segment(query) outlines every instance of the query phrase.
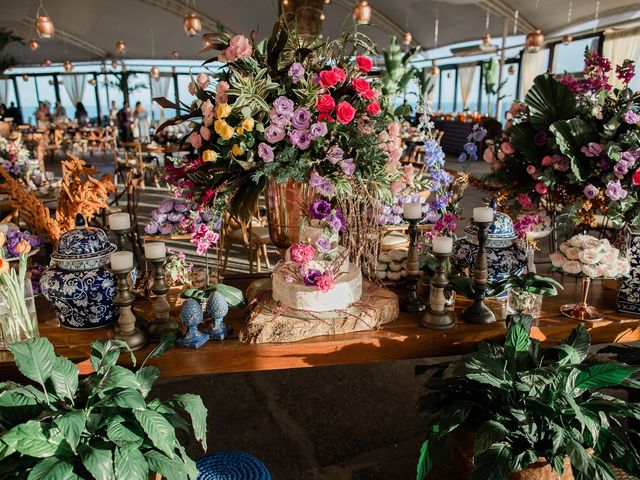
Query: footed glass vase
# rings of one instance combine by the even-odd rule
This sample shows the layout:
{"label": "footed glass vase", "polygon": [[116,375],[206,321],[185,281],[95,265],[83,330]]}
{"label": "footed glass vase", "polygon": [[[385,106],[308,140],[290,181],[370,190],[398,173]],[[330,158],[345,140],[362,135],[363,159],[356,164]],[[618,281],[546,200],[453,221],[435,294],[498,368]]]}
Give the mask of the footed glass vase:
{"label": "footed glass vase", "polygon": [[6,350],[11,344],[39,336],[38,325],[35,302],[30,278],[24,281],[24,292],[17,291],[7,286],[0,286],[0,349]]}

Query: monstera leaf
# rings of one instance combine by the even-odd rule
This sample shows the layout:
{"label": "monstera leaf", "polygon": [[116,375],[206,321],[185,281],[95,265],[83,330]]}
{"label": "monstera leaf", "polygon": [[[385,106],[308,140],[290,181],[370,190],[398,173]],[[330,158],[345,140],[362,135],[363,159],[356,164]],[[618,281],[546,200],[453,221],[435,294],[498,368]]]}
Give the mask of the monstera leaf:
{"label": "monstera leaf", "polygon": [[534,80],[533,86],[526,95],[525,102],[529,108],[531,124],[538,130],[546,130],[550,125],[559,120],[565,120],[574,117],[576,112],[576,100],[574,95],[568,87],[557,81],[547,73],[536,77]]}
{"label": "monstera leaf", "polygon": [[576,118],[558,121],[552,124],[550,128],[551,133],[555,136],[558,146],[563,154],[571,160],[571,167],[573,172],[579,181],[585,181],[592,174],[591,160],[580,151],[583,146],[592,141],[597,141],[597,133],[593,126],[583,120]]}

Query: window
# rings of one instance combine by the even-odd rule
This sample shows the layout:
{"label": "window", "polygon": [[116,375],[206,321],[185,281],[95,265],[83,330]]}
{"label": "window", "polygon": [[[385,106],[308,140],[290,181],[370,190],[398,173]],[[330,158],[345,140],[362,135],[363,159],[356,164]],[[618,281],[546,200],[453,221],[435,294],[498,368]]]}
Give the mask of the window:
{"label": "window", "polygon": [[90,74],[75,74],[73,75],[60,75],[58,80],[63,82],[59,89],[61,102],[66,111],[67,117],[74,120],[76,111],[76,102],[70,97],[70,92],[82,90],[82,94],[79,101],[83,104],[92,122],[97,121],[97,107],[94,86],[89,83],[89,80],[94,77]]}
{"label": "window", "polygon": [[21,77],[17,77],[16,80],[21,103],[21,108],[24,122],[35,124],[36,122],[36,116],[35,114],[38,107],[38,96],[35,77],[31,76],[26,81]]}
{"label": "window", "polygon": [[[475,66],[467,101],[466,109],[472,112],[480,110],[478,103],[480,80],[481,75],[482,75],[480,66]],[[458,81],[456,86],[457,90],[457,106],[458,110],[463,110],[464,106],[463,102],[462,87],[462,78],[464,74],[462,69],[467,68],[465,65],[460,65],[458,72]]]}
{"label": "window", "polygon": [[511,105],[517,97],[517,89],[518,71],[519,67],[517,63],[512,63],[503,65],[503,80],[505,83],[501,91],[501,95],[504,95],[501,110],[499,113],[497,120],[504,123],[505,112],[508,111]]}
{"label": "window", "polygon": [[599,42],[599,37],[590,37],[573,41],[567,45],[561,43],[554,45],[554,55],[552,71],[556,73],[575,73],[582,72],[584,68],[584,62],[583,57],[585,49],[593,50],[597,50]]}
{"label": "window", "polygon": [[440,75],[441,94],[438,104],[438,110],[445,112],[452,112],[456,109],[455,100],[456,88],[455,84],[456,78],[456,72],[455,68],[449,68],[445,70],[442,68]]}
{"label": "window", "polygon": [[157,80],[152,80],[152,87],[151,96],[152,100],[151,109],[151,123],[159,125],[168,119],[176,116],[176,109],[165,109],[161,107],[155,102],[153,102],[153,97],[165,97],[170,101],[175,102],[175,85],[173,75],[163,75]]}

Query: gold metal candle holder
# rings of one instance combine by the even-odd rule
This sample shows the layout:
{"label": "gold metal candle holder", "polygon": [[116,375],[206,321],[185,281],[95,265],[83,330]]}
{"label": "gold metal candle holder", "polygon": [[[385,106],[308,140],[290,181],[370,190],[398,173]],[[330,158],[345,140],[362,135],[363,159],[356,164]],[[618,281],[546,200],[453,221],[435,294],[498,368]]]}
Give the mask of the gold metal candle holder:
{"label": "gold metal candle holder", "polygon": [[167,294],[169,287],[165,279],[165,271],[164,267],[166,259],[164,256],[160,258],[147,259],[154,266],[154,272],[153,276],[154,280],[152,291],[156,297],[154,304],[154,317],[152,321],[148,323],[146,332],[148,337],[155,340],[160,339],[165,331],[177,331],[179,327],[178,323],[170,317],[170,306],[167,299]]}
{"label": "gold metal candle holder", "polygon": [[449,283],[446,273],[445,262],[452,254],[450,253],[439,253],[433,252],[436,262],[436,266],[434,274],[431,280],[431,290],[427,310],[420,319],[420,323],[423,327],[437,329],[447,329],[453,327],[455,323],[451,317],[450,313],[445,309],[445,302],[444,289]]}
{"label": "gold metal candle holder", "polygon": [[116,290],[117,291],[113,301],[119,306],[119,315],[117,325],[115,338],[126,342],[131,350],[137,350],[143,347],[147,344],[147,339],[144,333],[136,327],[136,318],[132,311],[132,306],[136,297],[130,292],[128,280],[128,275],[133,269],[129,268],[122,270],[116,270],[112,271],[117,278]]}

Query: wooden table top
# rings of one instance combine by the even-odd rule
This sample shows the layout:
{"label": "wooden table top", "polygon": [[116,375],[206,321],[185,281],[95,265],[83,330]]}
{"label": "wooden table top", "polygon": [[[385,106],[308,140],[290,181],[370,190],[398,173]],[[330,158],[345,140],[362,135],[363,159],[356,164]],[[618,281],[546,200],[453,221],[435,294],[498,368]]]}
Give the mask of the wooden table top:
{"label": "wooden table top", "polygon": [[[298,342],[285,344],[241,344],[236,336],[247,314],[232,308],[226,321],[234,327],[234,337],[223,341],[210,341],[197,350],[175,346],[161,357],[149,361],[161,369],[163,376],[194,376],[220,373],[254,371],[376,362],[463,354],[473,350],[478,341],[489,339],[502,339],[506,333],[503,321],[488,325],[463,324],[458,317],[468,300],[458,297],[456,304],[456,326],[448,330],[431,330],[420,327],[416,315],[403,313],[398,320],[378,330],[318,337]],[[588,302],[599,308],[606,320],[588,326],[594,344],[640,342],[640,316],[615,312],[615,290],[604,288],[601,282],[594,282]],[[57,352],[76,362],[86,360],[90,352],[90,344],[93,340],[113,336],[111,328],[79,331],[58,327],[52,309],[44,299],[40,298],[38,304],[40,334],[49,338],[55,346]],[[567,335],[579,323],[560,314],[559,306],[577,299],[580,283],[574,278],[564,277],[565,290],[559,296],[544,298],[542,317],[534,321],[532,336],[548,345],[553,344]],[[0,352],[0,379],[16,377],[16,370],[10,352]],[[138,302],[135,310],[149,314],[151,310],[146,302]],[[135,353],[140,362],[153,345]],[[123,355],[120,360],[127,363],[128,355]]]}

